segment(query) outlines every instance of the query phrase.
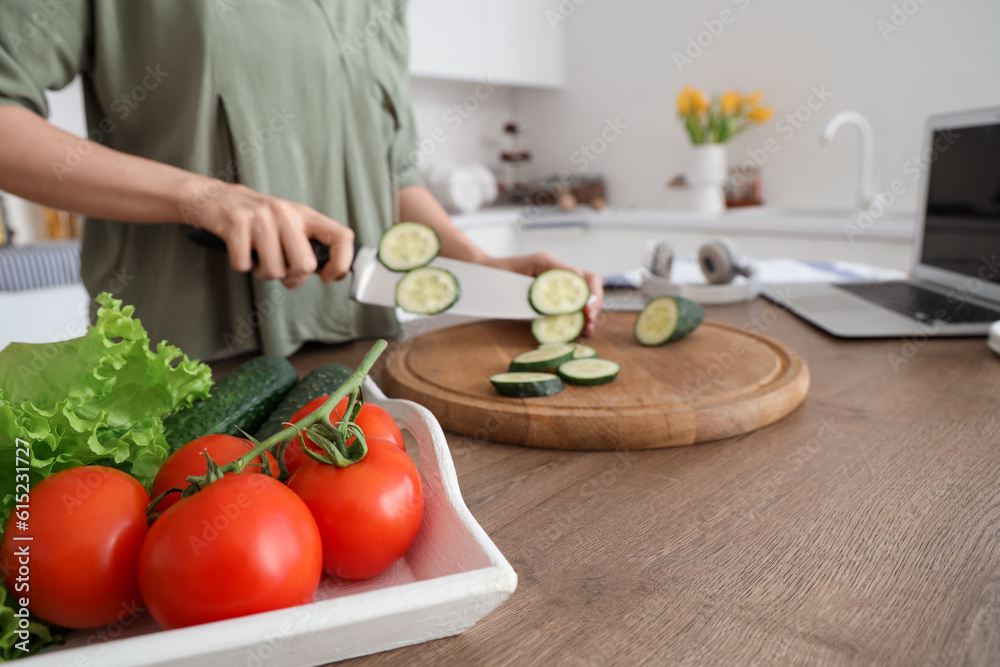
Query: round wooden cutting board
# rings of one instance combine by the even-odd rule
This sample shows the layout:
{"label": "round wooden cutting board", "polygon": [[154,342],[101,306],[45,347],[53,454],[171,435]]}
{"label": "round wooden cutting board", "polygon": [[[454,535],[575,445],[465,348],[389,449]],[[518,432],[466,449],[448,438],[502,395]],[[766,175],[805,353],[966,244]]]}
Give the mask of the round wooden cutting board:
{"label": "round wooden cutting board", "polygon": [[525,321],[484,321],[434,331],[400,345],[390,354],[381,383],[388,395],[412,400],[429,408],[446,430],[484,440],[547,448],[592,450],[661,448],[714,440],[749,432],[774,422],[791,412],[805,399],[811,377],[803,358],[783,343],[729,326],[706,321],[686,339],[654,348],[640,346],[631,334],[636,313],[606,313],[606,319],[587,342],[600,356],[621,363],[621,372],[613,383],[594,387],[566,386],[563,392],[550,397],[521,399],[498,396],[488,377],[506,371],[513,356],[537,346]]}

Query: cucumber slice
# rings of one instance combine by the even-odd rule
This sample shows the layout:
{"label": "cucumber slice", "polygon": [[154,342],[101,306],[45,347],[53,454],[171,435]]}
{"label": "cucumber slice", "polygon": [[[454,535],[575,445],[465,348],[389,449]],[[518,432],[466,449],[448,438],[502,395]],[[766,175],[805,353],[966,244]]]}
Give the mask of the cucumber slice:
{"label": "cucumber slice", "polygon": [[421,267],[407,272],[397,283],[395,298],[397,306],[410,313],[428,315],[442,312],[450,307],[458,300],[460,292],[458,282],[454,275],[443,269],[432,267]]}
{"label": "cucumber slice", "polygon": [[564,343],[580,336],[585,325],[585,318],[582,312],[576,312],[565,315],[559,315],[536,318],[531,325],[533,335],[539,343]]}
{"label": "cucumber slice", "polygon": [[634,336],[641,345],[654,346],[682,339],[695,330],[704,319],[704,311],[700,305],[683,297],[664,296],[650,300],[638,316],[634,326]]}
{"label": "cucumber slice", "polygon": [[590,297],[590,289],[586,279],[570,270],[562,269],[550,269],[537,276],[529,289],[529,303],[536,312],[543,315],[560,315],[571,314],[582,310]]}
{"label": "cucumber slice", "polygon": [[424,266],[434,259],[440,251],[441,243],[436,231],[430,227],[419,223],[409,222],[402,222],[392,225],[382,236],[378,245],[378,259],[390,271],[403,272]]}
{"label": "cucumber slice", "polygon": [[563,388],[563,382],[558,376],[549,373],[529,372],[510,372],[493,375],[489,378],[498,393],[505,396],[523,398],[549,396],[561,392]]}
{"label": "cucumber slice", "polygon": [[599,385],[609,383],[616,379],[620,371],[620,364],[609,360],[592,358],[590,359],[577,359],[566,362],[559,366],[556,374],[567,383],[578,385]]}
{"label": "cucumber slice", "polygon": [[[567,343],[574,348],[574,352],[573,359],[580,359],[595,358],[599,356],[595,349],[589,346],[577,343]],[[539,346],[541,348],[551,348],[562,343],[544,343]]]}
{"label": "cucumber slice", "polygon": [[561,364],[572,359],[575,350],[570,344],[560,344],[544,348],[540,348],[523,353],[515,357],[509,367],[509,372],[521,372],[540,371],[557,367]]}
{"label": "cucumber slice", "polygon": [[584,359],[597,358],[598,354],[595,349],[589,346],[580,344],[574,344],[574,352],[573,359]]}

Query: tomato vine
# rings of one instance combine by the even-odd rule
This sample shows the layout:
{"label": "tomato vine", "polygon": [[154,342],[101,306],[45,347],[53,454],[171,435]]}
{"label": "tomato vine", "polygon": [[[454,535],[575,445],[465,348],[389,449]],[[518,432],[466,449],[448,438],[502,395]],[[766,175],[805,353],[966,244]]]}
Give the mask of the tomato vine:
{"label": "tomato vine", "polygon": [[[207,461],[207,471],[204,475],[188,477],[189,486],[185,489],[171,488],[151,501],[148,515],[151,522],[159,516],[153,511],[169,493],[181,492],[182,497],[188,497],[230,473],[239,473],[269,451],[276,450],[280,482],[290,477],[284,461],[285,449],[297,438],[304,453],[317,462],[342,468],[358,463],[368,454],[368,448],[364,434],[354,421],[363,405],[362,382],[388,344],[381,338],[375,342],[352,375],[318,408],[298,421],[290,424],[291,428],[283,429],[261,442],[244,433],[254,446],[247,453],[221,466],[211,459],[207,453],[203,453]],[[334,425],[331,414],[344,397],[348,397],[348,405],[343,418]],[[306,446],[304,439],[305,434],[322,452],[317,452]]]}

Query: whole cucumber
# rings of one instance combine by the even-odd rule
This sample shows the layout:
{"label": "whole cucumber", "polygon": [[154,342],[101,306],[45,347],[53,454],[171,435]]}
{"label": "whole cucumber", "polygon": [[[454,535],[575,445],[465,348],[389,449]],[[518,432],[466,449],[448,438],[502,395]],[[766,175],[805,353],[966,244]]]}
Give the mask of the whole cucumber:
{"label": "whole cucumber", "polygon": [[284,398],[254,435],[259,441],[263,441],[283,428],[283,423],[289,421],[296,412],[312,400],[333,393],[353,374],[354,369],[342,364],[334,363],[316,368],[303,378]]}
{"label": "whole cucumber", "polygon": [[237,427],[248,433],[255,432],[298,381],[298,373],[286,358],[274,356],[258,356],[240,365],[216,382],[209,397],[171,415],[164,419],[164,427],[167,441],[172,451],[201,436],[217,433],[243,437]]}

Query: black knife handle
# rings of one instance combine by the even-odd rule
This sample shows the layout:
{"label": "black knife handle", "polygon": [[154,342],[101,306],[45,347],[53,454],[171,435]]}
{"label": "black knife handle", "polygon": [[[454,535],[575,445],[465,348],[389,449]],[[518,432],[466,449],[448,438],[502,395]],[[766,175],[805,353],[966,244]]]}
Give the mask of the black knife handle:
{"label": "black knife handle", "polygon": [[[191,229],[188,235],[189,239],[196,244],[204,247],[222,251],[226,251],[227,247],[223,239],[204,229]],[[329,246],[313,237],[309,239],[317,260],[317,272],[321,271],[330,260]],[[355,242],[352,258],[352,265],[361,247],[360,243]],[[256,251],[252,249],[251,256],[254,266],[260,262]]]}

